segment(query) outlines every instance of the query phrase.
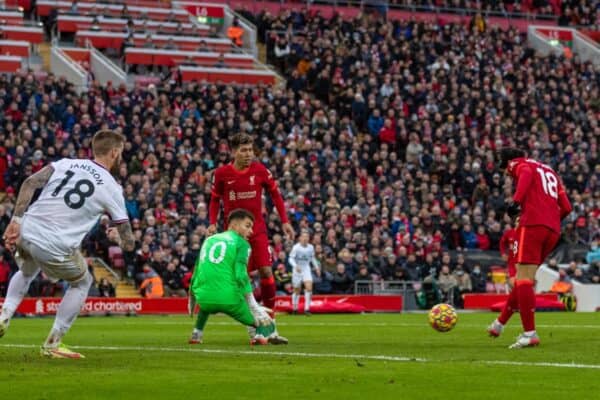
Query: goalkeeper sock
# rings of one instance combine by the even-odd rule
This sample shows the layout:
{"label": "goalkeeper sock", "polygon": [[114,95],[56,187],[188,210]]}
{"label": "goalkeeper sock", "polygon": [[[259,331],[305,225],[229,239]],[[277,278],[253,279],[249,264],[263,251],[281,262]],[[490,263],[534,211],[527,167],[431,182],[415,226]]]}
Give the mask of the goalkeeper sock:
{"label": "goalkeeper sock", "polygon": [[6,297],[0,315],[0,320],[10,320],[13,316],[16,310],[22,301],[24,296],[28,291],[31,283],[37,275],[39,270],[27,278],[20,270],[11,278],[8,288]]}
{"label": "goalkeeper sock", "polygon": [[266,278],[261,278],[260,281],[261,290],[261,294],[263,305],[268,308],[273,309],[275,304],[276,286],[275,281],[273,276]]}
{"label": "goalkeeper sock", "polygon": [[52,329],[43,347],[58,347],[62,338],[68,331],[79,314],[81,309],[85,302],[90,287],[94,280],[91,274],[86,271],[84,277],[77,282],[71,284],[67,290],[59,306]]}
{"label": "goalkeeper sock", "polygon": [[305,291],[305,298],[304,311],[306,312],[310,311],[310,308],[312,296],[312,292],[310,291]]}
{"label": "goalkeeper sock", "polygon": [[273,334],[276,330],[275,325],[274,323],[267,326],[258,326],[256,329],[256,333],[266,338]]}
{"label": "goalkeeper sock", "polygon": [[293,311],[297,311],[300,297],[300,295],[294,291],[292,294],[292,305]]}
{"label": "goalkeeper sock", "polygon": [[209,315],[210,314],[203,312],[201,308],[198,314],[196,322],[195,327],[196,330],[203,331],[208,319]]}
{"label": "goalkeeper sock", "polygon": [[509,320],[515,311],[518,310],[519,305],[518,301],[517,290],[516,286],[510,293],[506,303],[503,308],[499,317],[498,318],[498,322],[502,324],[502,325],[506,325]]}
{"label": "goalkeeper sock", "polygon": [[533,287],[533,282],[530,280],[517,280],[515,289],[518,291],[518,299],[520,315],[523,327],[525,332],[535,331],[535,295]]}

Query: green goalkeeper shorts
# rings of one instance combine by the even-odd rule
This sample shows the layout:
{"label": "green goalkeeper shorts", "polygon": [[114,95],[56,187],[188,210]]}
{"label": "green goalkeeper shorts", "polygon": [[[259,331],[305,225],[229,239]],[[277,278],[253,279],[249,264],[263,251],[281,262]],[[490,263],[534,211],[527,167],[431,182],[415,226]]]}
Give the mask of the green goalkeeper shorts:
{"label": "green goalkeeper shorts", "polygon": [[203,312],[209,314],[223,313],[231,317],[237,321],[248,326],[252,326],[256,323],[253,316],[246,301],[243,301],[237,304],[211,304],[199,302],[200,306],[200,312]]}

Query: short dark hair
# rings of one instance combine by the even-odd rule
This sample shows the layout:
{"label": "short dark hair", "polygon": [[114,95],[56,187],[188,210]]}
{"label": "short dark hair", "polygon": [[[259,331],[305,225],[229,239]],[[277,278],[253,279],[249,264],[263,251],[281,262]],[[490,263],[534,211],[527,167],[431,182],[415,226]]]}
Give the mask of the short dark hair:
{"label": "short dark hair", "polygon": [[94,156],[103,156],[109,153],[112,149],[117,148],[121,146],[125,143],[125,138],[123,135],[112,130],[104,129],[106,130],[100,130],[96,132],[92,139],[92,149]]}
{"label": "short dark hair", "polygon": [[525,151],[517,148],[511,147],[503,147],[498,153],[498,165],[500,169],[506,169],[508,165],[509,161],[510,161],[516,158],[522,158],[526,155]]}
{"label": "short dark hair", "polygon": [[253,221],[253,223],[255,219],[253,214],[249,211],[245,209],[238,208],[231,211],[228,216],[228,224],[230,224],[235,220],[242,220],[247,218]]}
{"label": "short dark hair", "polygon": [[238,133],[233,136],[230,141],[231,147],[234,150],[240,147],[241,145],[254,144],[254,140],[253,137],[248,134],[244,133]]}

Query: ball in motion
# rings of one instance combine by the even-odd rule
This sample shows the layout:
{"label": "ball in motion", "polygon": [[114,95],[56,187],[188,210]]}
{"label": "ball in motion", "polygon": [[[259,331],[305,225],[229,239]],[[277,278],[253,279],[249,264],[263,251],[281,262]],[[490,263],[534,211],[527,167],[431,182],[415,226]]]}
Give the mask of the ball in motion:
{"label": "ball in motion", "polygon": [[430,310],[429,315],[429,322],[433,329],[440,332],[447,332],[451,330],[455,326],[457,322],[458,316],[454,307],[448,304],[442,303],[436,305]]}

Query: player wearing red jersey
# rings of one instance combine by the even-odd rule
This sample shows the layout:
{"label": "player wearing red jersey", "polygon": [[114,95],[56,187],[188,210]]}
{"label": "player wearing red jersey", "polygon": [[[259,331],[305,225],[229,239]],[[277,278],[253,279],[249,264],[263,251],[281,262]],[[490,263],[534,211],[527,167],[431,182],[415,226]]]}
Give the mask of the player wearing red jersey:
{"label": "player wearing red jersey", "polygon": [[519,218],[516,218],[515,223],[515,227],[512,227],[504,232],[499,244],[500,248],[500,253],[503,259],[507,264],[510,288],[514,287],[516,272],[517,238],[517,228],[519,224]]}
{"label": "player wearing red jersey", "polygon": [[231,140],[231,146],[234,159],[232,163],[218,168],[214,171],[211,199],[209,205],[209,220],[208,235],[214,234],[217,229],[217,221],[221,200],[223,204],[223,215],[228,215],[232,210],[240,208],[250,211],[255,219],[253,232],[249,239],[251,247],[251,253],[248,265],[249,273],[258,269],[260,277],[261,295],[263,303],[268,308],[273,308],[276,291],[275,281],[272,272],[272,260],[267,233],[267,228],[262,213],[262,199],[263,189],[268,192],[280,217],[284,232],[289,240],[294,240],[295,232],[288,220],[284,203],[276,182],[271,173],[263,164],[255,160],[254,145],[253,138],[247,134],[241,133],[235,135]]}
{"label": "player wearing red jersey", "polygon": [[[517,227],[519,223],[519,218],[517,218],[515,222],[515,228],[506,229],[500,241],[500,252],[503,260],[507,262],[509,281],[511,292],[515,291],[516,262],[516,258],[518,246],[517,239]],[[500,324],[500,326],[495,326],[494,322],[488,329],[488,333],[492,336],[496,337],[500,335],[502,328],[510,319],[514,312],[518,310],[518,305],[516,295],[508,296],[511,301],[507,301],[497,320]]]}
{"label": "player wearing red jersey", "polygon": [[[524,151],[513,148],[503,148],[500,152],[500,169],[506,169],[507,174],[513,178],[516,184],[516,189],[508,209],[509,215],[516,215],[520,212],[520,221],[517,229],[516,274],[515,287],[509,296],[508,302],[518,306],[524,331],[510,348],[519,348],[539,345],[540,341],[535,329],[535,304],[534,281],[538,267],[556,246],[560,236],[560,221],[571,212],[572,208],[559,177],[549,166],[525,157]],[[503,324],[496,319],[487,330],[495,330],[497,336],[502,332]]]}

